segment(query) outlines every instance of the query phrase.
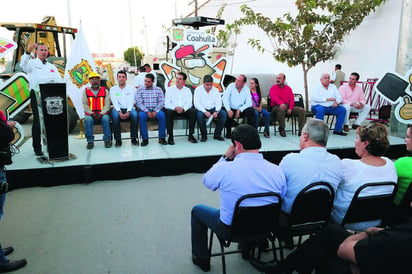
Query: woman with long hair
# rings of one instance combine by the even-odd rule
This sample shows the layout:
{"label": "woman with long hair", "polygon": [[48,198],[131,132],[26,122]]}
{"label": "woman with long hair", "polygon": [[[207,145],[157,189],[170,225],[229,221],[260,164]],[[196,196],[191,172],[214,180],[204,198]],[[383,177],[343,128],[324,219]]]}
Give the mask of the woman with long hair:
{"label": "woman with long hair", "polygon": [[262,96],[259,82],[257,78],[251,78],[249,85],[249,87],[251,94],[253,107],[255,111],[256,117],[256,128],[258,127],[260,114],[261,115],[262,115],[264,119],[264,126],[265,126],[263,135],[267,138],[271,137],[269,133],[270,117],[271,119],[270,114],[266,109],[262,107]]}

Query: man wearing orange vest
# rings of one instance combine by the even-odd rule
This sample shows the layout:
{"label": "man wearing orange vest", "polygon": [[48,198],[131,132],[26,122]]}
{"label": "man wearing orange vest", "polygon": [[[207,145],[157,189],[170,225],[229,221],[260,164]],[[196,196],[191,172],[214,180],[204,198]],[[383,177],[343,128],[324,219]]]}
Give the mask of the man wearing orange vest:
{"label": "man wearing orange vest", "polygon": [[93,71],[89,76],[90,87],[86,87],[82,97],[82,102],[85,113],[85,133],[87,141],[87,149],[92,149],[94,146],[94,138],[93,131],[94,123],[100,121],[102,126],[103,132],[103,140],[106,148],[110,148],[112,145],[112,137],[110,125],[110,118],[109,114],[110,106],[110,98],[109,91],[104,87],[100,87],[100,75]]}

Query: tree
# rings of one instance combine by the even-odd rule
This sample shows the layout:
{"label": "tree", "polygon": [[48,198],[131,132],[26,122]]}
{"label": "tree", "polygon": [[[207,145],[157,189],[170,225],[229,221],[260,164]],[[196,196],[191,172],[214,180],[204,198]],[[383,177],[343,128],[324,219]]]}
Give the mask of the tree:
{"label": "tree", "polygon": [[[289,67],[301,65],[303,71],[306,102],[306,107],[309,108],[308,94],[307,75],[308,71],[318,63],[333,59],[339,46],[343,43],[345,36],[360,25],[365,17],[387,0],[297,0],[295,3],[297,10],[297,14],[294,18],[290,13],[286,13],[282,18],[278,18],[274,21],[260,13],[256,13],[246,5],[242,5],[240,9],[244,17],[235,21],[234,24],[240,27],[246,25],[257,25],[260,29],[264,31],[271,41],[273,48],[273,56],[278,62],[287,63]],[[266,50],[262,45],[259,39],[250,38],[248,42],[252,47],[262,52]]]}
{"label": "tree", "polygon": [[[141,61],[143,58],[144,54],[140,51],[138,47],[129,47],[124,53],[124,60],[130,64],[131,66],[140,67],[141,65]],[[135,56],[136,54],[136,63],[135,60]],[[135,55],[134,56],[134,52],[135,50]]]}
{"label": "tree", "polygon": [[[217,43],[216,47],[220,47],[225,48],[229,47],[230,43],[230,39],[233,34],[237,35],[241,32],[240,31],[239,27],[235,24],[231,24],[227,23],[226,25],[225,23],[224,29],[219,29],[218,31],[216,26],[213,26],[211,29],[206,31],[216,36],[218,42]],[[227,5],[225,2],[219,9],[216,14],[215,18],[221,19],[224,11]],[[234,42],[233,47],[237,46]]]}

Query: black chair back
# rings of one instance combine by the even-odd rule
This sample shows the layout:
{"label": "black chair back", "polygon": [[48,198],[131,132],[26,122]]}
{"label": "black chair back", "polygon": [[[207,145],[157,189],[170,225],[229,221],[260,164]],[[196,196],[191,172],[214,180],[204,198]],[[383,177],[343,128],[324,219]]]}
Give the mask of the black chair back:
{"label": "black chair back", "polygon": [[412,182],[411,182],[408,187],[399,205],[399,209],[404,213],[412,212],[412,210],[410,205],[412,201]]}
{"label": "black chair back", "polygon": [[[396,193],[397,187],[396,182],[383,182],[381,183],[369,183],[365,184],[360,187],[356,191],[349,207],[346,213],[341,225],[344,226],[345,224],[352,223],[368,221],[379,220],[384,218],[392,209],[394,194]],[[362,191],[368,188],[380,187],[385,186],[391,186],[392,185],[394,190],[390,193],[359,197]]]}
{"label": "black chair back", "polygon": [[[236,203],[231,226],[231,241],[243,241],[247,238],[254,238],[258,235],[267,234],[276,231],[281,208],[281,198],[279,194],[274,192],[269,192],[265,193],[260,193],[244,195]],[[248,199],[262,198],[263,197],[272,197],[275,201],[269,204],[260,206],[241,206],[242,202]]]}
{"label": "black chair back", "polygon": [[335,194],[334,190],[330,184],[326,182],[317,182],[310,184],[300,191],[295,200],[289,218],[289,223],[290,227],[308,224],[326,224],[329,219],[333,204]]}

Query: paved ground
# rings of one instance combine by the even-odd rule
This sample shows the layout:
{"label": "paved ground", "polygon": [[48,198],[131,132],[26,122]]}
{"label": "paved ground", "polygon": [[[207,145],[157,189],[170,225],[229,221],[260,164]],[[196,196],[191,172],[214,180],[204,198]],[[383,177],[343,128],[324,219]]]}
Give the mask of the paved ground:
{"label": "paved ground", "polygon": [[[8,193],[4,216],[0,223],[0,239],[3,246],[13,245],[16,251],[8,258],[13,259],[27,258],[28,266],[14,273],[203,273],[191,261],[190,226],[190,210],[194,204],[203,203],[218,207],[220,194],[211,192],[202,185],[201,180],[202,174],[187,174],[179,176],[142,178],[119,181],[101,181],[90,184],[61,186],[48,188],[30,188],[14,190]],[[257,273],[248,263],[242,260],[238,253],[227,257],[227,273]],[[221,258],[212,258],[212,273],[221,273]]]}

